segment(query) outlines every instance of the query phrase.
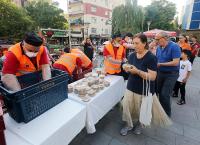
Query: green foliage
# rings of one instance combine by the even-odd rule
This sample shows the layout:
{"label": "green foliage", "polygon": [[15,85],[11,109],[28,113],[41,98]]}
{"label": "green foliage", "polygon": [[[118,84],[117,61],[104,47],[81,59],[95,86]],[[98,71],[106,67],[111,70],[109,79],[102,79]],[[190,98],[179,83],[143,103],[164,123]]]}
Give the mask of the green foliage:
{"label": "green foliage", "polygon": [[16,5],[7,0],[0,0],[0,37],[12,38],[16,38],[21,39],[24,35],[24,33],[28,31],[33,30],[33,22],[30,16],[27,15],[26,11],[22,8],[17,7]]}
{"label": "green foliage", "polygon": [[63,14],[63,10],[62,10],[58,8],[56,3],[53,3],[52,5],[47,2],[43,1],[32,1],[25,7],[28,13],[35,22],[35,27],[40,28],[47,28],[62,29],[66,28],[67,24],[66,26],[67,21],[64,16]]}
{"label": "green foliage", "polygon": [[137,4],[137,0],[126,0],[126,3],[127,4],[116,7],[113,11],[112,20],[112,33],[117,33],[115,32],[119,31],[123,34],[124,33],[130,32],[134,33],[138,33],[138,32],[142,31],[143,27],[144,15],[142,7],[139,7]]}
{"label": "green foliage", "polygon": [[154,0],[150,5],[145,8],[145,19],[144,26],[146,31],[147,29],[147,21],[151,21],[150,29],[156,29],[154,28],[165,30],[173,30],[177,29],[177,24],[175,23],[173,23],[174,17],[176,13],[176,8],[175,4],[166,0]]}

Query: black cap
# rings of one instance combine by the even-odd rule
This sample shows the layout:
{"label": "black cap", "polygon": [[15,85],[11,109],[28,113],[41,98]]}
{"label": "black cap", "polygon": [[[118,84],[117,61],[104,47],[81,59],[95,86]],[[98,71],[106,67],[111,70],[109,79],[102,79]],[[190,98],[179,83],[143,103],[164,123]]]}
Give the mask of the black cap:
{"label": "black cap", "polygon": [[29,44],[37,47],[42,45],[43,41],[44,40],[40,37],[34,32],[29,32],[25,34],[25,36],[24,41]]}

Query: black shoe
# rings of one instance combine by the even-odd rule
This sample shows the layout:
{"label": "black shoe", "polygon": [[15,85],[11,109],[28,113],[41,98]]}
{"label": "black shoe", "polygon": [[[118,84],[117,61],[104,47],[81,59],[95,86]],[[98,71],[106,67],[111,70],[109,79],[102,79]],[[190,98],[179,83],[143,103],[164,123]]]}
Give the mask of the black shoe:
{"label": "black shoe", "polygon": [[184,102],[186,101],[181,100],[176,103],[179,105],[187,104]]}

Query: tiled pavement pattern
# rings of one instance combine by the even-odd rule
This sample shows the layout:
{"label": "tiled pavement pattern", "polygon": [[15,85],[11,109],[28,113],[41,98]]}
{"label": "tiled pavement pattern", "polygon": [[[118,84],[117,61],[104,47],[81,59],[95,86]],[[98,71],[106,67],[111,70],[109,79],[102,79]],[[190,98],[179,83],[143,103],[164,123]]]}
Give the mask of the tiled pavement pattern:
{"label": "tiled pavement pattern", "polygon": [[121,114],[119,105],[117,106],[111,111],[96,125],[97,131],[94,135],[87,135],[85,128],[69,145],[200,145],[200,58],[197,58],[194,63],[191,77],[187,84],[186,101],[186,105],[180,106],[176,104],[177,98],[172,100],[172,115],[173,125],[168,128],[155,128],[153,127],[144,129],[142,135],[135,135],[131,133],[124,137],[119,134],[119,132],[124,123],[121,120]]}

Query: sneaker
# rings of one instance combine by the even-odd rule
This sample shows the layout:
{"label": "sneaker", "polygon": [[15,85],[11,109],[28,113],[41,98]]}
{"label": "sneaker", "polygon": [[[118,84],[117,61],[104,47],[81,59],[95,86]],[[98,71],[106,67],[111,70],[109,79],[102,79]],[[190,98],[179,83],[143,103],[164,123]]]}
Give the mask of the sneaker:
{"label": "sneaker", "polygon": [[137,135],[140,135],[142,132],[142,127],[140,123],[134,128],[134,129],[133,133]]}
{"label": "sneaker", "polygon": [[120,132],[120,133],[122,136],[126,136],[130,130],[131,131],[133,128],[134,127],[130,127],[126,126],[127,127],[123,127]]}
{"label": "sneaker", "polygon": [[176,103],[179,105],[187,104],[184,102],[186,101],[181,100],[180,100]]}

